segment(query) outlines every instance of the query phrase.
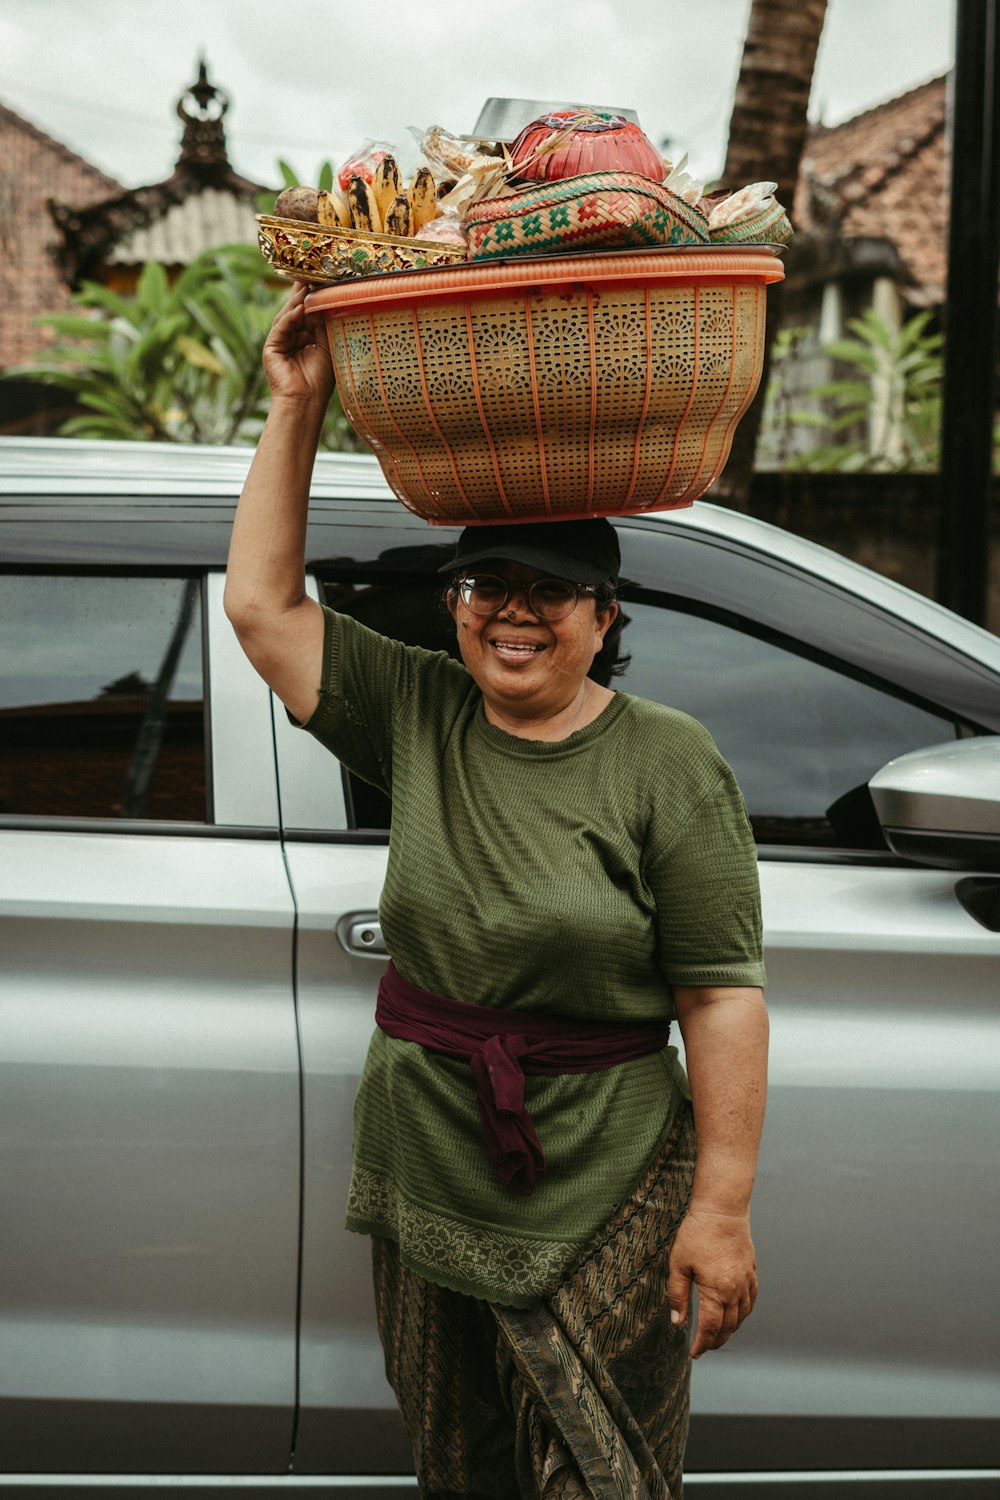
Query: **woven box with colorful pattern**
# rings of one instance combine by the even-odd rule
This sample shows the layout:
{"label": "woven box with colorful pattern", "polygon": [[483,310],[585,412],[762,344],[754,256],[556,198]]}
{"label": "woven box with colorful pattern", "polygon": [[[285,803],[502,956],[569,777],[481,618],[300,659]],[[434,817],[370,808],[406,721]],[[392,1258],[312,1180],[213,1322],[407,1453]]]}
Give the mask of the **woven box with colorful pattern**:
{"label": "woven box with colorful pattern", "polygon": [[479,261],[522,255],[547,255],[622,249],[703,244],[709,240],[708,223],[703,213],[648,177],[616,173],[595,173],[530,186],[511,194],[482,200],[471,207],[466,220],[469,259]]}

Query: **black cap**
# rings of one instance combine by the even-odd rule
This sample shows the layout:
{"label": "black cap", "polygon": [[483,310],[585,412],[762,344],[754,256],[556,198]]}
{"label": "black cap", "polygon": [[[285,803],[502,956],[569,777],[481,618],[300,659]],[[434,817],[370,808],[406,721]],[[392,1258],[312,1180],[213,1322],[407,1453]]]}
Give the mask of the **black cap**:
{"label": "black cap", "polygon": [[593,519],[471,526],[462,531],[454,558],[439,571],[443,573],[453,573],[483,561],[513,561],[532,567],[546,574],[580,584],[617,584],[620,564],[620,550],[614,526],[604,518]]}

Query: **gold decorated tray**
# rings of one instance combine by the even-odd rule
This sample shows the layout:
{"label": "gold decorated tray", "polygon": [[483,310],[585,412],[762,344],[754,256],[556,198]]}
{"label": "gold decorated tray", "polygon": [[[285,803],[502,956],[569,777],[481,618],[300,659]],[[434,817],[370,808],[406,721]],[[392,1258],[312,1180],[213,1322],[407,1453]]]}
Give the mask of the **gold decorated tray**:
{"label": "gold decorated tray", "polygon": [[265,215],[258,215],[258,241],[262,255],[276,275],[319,285],[332,285],[349,278],[388,272],[452,265],[466,262],[466,248],[436,242],[407,239],[353,229],[331,228]]}

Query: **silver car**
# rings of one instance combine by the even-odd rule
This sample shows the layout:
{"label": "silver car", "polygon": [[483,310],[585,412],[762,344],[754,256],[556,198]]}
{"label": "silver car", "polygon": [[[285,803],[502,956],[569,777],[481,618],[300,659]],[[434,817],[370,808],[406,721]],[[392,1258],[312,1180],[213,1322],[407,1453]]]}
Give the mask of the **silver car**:
{"label": "silver car", "polygon": [[[0,1496],[137,1495],[181,1487],[188,1496],[332,1493],[366,1500],[416,1491],[375,1332],[366,1240],[343,1232],[353,1095],[385,954],[376,913],[386,860],[388,804],[297,730],[244,659],[220,607],[229,527],[248,451],[0,439],[0,900],[3,918],[0,1008]],[[707,724],[738,774],[759,841],[773,1030],[772,1083],[754,1219],[763,1290],[756,1313],[730,1346],[696,1364],[688,1485],[694,1497],[983,1497],[1000,1493],[998,1342],[994,1307],[1000,1143],[1000,640],[887,580],[762,522],[704,504],[620,522],[631,665],[621,687],[685,709]],[[312,593],[401,639],[453,650],[436,571],[456,532],[427,526],[397,504],[368,456],[324,455],[317,462],[307,555]]]}

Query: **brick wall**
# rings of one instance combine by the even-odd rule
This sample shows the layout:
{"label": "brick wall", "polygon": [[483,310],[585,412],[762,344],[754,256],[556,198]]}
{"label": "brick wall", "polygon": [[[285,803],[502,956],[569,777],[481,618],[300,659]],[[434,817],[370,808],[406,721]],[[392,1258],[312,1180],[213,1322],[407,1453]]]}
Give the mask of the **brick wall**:
{"label": "brick wall", "polygon": [[[4,165],[0,180],[0,369],[19,363],[43,351],[50,335],[33,324],[39,314],[66,311],[70,305],[69,291],[48,251],[59,239],[46,205],[49,198],[84,206],[119,193],[122,186],[6,107],[0,104],[0,160]],[[0,412],[4,395],[0,387]]]}

